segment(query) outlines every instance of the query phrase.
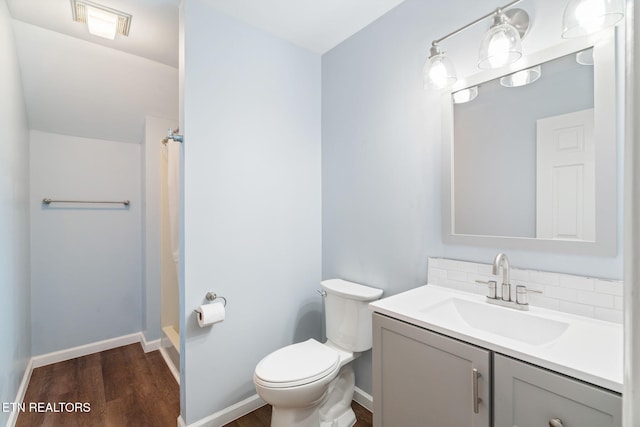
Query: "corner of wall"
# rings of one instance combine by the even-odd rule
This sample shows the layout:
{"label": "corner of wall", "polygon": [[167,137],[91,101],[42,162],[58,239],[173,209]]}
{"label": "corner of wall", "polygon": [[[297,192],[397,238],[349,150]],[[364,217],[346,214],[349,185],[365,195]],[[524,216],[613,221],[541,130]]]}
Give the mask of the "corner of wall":
{"label": "corner of wall", "polygon": [[[0,94],[0,126],[3,130],[3,137],[0,141],[0,186],[0,236],[0,280],[3,284],[3,296],[0,300],[0,340],[3,344],[4,351],[0,353],[0,377],[3,383],[0,396],[0,402],[13,402],[20,397],[20,385],[28,366],[31,355],[30,304],[30,260],[29,165],[29,137],[28,122],[17,53],[12,28],[12,20],[5,0],[0,0]],[[9,413],[1,412],[0,417],[0,424],[11,420]]]}

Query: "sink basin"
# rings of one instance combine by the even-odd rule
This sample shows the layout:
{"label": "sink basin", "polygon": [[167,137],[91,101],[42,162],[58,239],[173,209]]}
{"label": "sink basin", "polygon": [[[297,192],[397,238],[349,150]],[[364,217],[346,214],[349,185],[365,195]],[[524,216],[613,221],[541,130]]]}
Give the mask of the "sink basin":
{"label": "sink basin", "polygon": [[562,335],[568,329],[568,323],[536,316],[532,314],[478,302],[453,297],[444,300],[432,306],[419,310],[435,321],[445,321],[449,323],[463,323],[468,327],[494,334],[531,345],[539,346],[550,343]]}

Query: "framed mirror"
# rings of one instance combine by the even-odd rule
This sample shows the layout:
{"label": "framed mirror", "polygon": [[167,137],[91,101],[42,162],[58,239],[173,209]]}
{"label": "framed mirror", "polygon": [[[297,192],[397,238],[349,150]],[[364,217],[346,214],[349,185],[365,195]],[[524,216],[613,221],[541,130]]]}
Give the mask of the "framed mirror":
{"label": "framed mirror", "polygon": [[443,97],[443,231],[443,238],[447,243],[597,255],[615,255],[617,233],[616,100],[615,37],[613,30],[598,34],[597,38],[574,40],[526,57],[510,68],[483,72],[461,82]]}

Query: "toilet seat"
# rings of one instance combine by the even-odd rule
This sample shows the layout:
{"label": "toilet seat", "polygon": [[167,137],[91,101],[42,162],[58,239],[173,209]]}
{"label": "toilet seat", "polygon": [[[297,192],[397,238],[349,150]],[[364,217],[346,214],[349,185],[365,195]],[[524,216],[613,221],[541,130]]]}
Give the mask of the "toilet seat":
{"label": "toilet seat", "polygon": [[268,355],[259,362],[255,369],[254,381],[262,386],[274,388],[283,388],[294,387],[314,382],[331,374],[339,369],[340,354],[333,349],[313,339],[284,347]]}

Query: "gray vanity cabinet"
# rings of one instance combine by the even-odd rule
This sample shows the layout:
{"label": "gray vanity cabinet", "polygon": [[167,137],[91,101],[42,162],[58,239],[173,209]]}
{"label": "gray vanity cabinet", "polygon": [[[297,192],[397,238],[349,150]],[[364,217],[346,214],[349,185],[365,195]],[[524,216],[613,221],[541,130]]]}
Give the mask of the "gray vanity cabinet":
{"label": "gray vanity cabinet", "polygon": [[622,400],[620,395],[560,374],[428,330],[375,312],[373,318],[373,427],[622,427]]}
{"label": "gray vanity cabinet", "polygon": [[622,404],[620,395],[581,382],[499,354],[494,355],[494,407],[495,427],[539,427],[543,426],[564,427],[620,427],[622,423],[621,418]]}
{"label": "gray vanity cabinet", "polygon": [[490,351],[378,314],[374,312],[373,317],[373,427],[449,427],[453,426],[490,427]]}

